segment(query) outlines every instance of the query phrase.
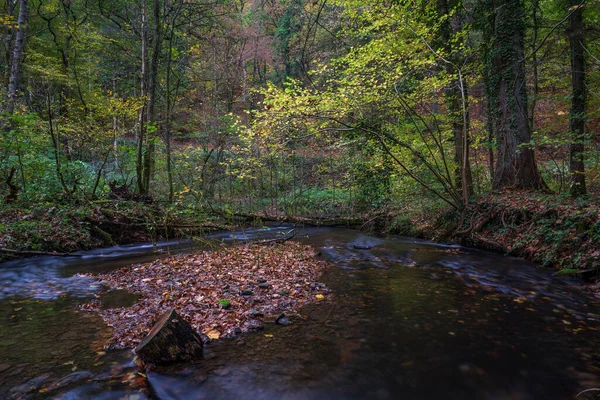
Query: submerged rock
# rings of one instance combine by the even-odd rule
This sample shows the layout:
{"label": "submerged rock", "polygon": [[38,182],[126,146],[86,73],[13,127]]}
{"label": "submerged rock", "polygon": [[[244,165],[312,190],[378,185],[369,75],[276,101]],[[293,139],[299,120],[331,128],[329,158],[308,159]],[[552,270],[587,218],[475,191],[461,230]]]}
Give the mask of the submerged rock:
{"label": "submerged rock", "polygon": [[301,318],[299,314],[287,311],[283,313],[282,313],[276,318],[275,322],[277,325],[284,326],[288,326],[292,324],[297,320]]}
{"label": "submerged rock", "polygon": [[292,324],[291,320],[284,315],[282,314],[277,318],[275,322],[277,325],[286,326],[287,326]]}
{"label": "submerged rock", "polygon": [[87,379],[93,376],[90,371],[77,371],[79,372],[74,372],[54,382],[48,387],[46,388],[48,392],[49,391],[55,390],[69,385],[76,382],[80,381],[84,379]]}
{"label": "submerged rock", "polygon": [[247,326],[248,331],[255,331],[264,329],[264,326],[262,322],[257,320],[252,320],[248,322],[246,328]]}

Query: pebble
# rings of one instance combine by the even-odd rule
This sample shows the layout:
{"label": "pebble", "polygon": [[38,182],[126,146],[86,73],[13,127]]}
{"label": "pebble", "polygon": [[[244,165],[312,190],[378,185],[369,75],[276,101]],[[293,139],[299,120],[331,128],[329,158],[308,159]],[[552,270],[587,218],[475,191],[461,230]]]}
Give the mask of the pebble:
{"label": "pebble", "polygon": [[288,318],[284,316],[280,316],[275,321],[277,325],[286,326],[291,325],[292,323],[289,318]]}

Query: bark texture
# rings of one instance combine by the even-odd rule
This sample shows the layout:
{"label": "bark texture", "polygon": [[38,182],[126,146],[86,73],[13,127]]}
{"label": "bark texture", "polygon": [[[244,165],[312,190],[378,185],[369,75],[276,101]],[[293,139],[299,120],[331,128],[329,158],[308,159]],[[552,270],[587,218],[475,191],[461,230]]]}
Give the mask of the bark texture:
{"label": "bark texture", "polygon": [[586,96],[585,83],[585,76],[584,39],[583,8],[578,0],[570,0],[568,3],[573,10],[569,18],[569,23],[568,34],[570,47],[572,90],[572,95],[570,119],[570,124],[571,140],[569,152],[569,163],[571,178],[571,185],[570,192],[572,196],[577,197],[586,194],[586,187],[584,161],[585,117]]}
{"label": "bark texture", "polygon": [[146,337],[135,350],[136,353],[144,362],[155,365],[161,365],[179,362],[189,362],[202,358],[203,343],[198,333],[191,325],[178,315],[173,308],[162,315]]}
{"label": "bark texture", "polygon": [[11,57],[10,74],[9,79],[7,112],[9,115],[13,115],[16,100],[21,70],[21,64],[23,57],[25,43],[27,19],[27,0],[19,0],[19,4],[18,27],[15,38],[15,44],[13,48],[13,53]]}
{"label": "bark texture", "polygon": [[533,148],[529,145],[531,141],[531,133],[528,116],[524,48],[524,28],[522,18],[523,8],[520,0],[490,0],[489,24],[485,31],[488,44],[486,59],[486,77],[489,102],[488,109],[491,129],[497,145],[496,161],[493,178],[493,189],[545,189],[546,185],[542,179],[536,164]]}

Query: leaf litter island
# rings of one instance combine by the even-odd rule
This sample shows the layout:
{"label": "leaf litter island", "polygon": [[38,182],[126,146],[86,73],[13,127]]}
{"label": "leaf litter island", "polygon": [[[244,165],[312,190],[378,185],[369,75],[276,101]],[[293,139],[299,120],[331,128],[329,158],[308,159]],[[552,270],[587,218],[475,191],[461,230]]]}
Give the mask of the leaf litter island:
{"label": "leaf litter island", "polygon": [[282,244],[252,245],[231,247],[185,255],[178,255],[148,263],[129,266],[110,273],[95,276],[111,289],[127,290],[140,296],[139,301],[130,307],[105,309],[99,299],[82,305],[82,309],[99,313],[107,324],[113,328],[113,336],[106,344],[106,348],[135,348],[151,329],[155,321],[168,310],[175,309],[180,316],[209,339],[234,336],[243,332],[261,330],[264,322],[275,322],[284,313],[293,313],[306,304],[324,299],[329,296],[327,287],[317,281],[328,266],[325,262],[317,259],[313,248],[294,242],[286,242]]}

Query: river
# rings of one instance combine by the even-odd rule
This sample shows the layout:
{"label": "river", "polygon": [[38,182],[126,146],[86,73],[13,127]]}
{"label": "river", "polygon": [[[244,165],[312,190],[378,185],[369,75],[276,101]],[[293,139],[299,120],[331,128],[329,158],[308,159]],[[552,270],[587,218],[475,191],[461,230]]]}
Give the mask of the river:
{"label": "river", "polygon": [[[123,266],[194,249],[192,242],[168,242],[117,247],[86,252],[77,257],[42,257],[0,264],[0,398],[13,399],[352,399],[593,399],[600,393],[591,389],[600,388],[600,302],[587,293],[577,280],[553,276],[552,271],[519,259],[457,246],[442,245],[398,236],[379,237],[341,228],[299,228],[295,238],[318,248],[322,257],[333,265],[321,279],[335,295],[335,299],[306,306],[300,313],[306,318],[286,327],[266,323],[265,330],[207,344],[203,361],[197,365],[147,372],[137,366],[131,351],[104,351],[102,345],[110,336],[110,330],[97,315],[77,310],[77,306],[99,295],[101,287],[97,280],[77,274],[107,272]],[[271,236],[291,228],[283,226],[276,228],[225,232],[208,236],[207,240],[232,242]],[[119,291],[100,296],[106,308],[135,303],[136,297]]]}

